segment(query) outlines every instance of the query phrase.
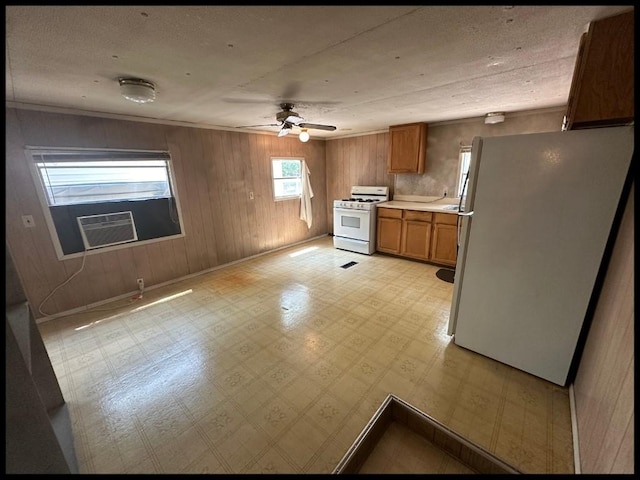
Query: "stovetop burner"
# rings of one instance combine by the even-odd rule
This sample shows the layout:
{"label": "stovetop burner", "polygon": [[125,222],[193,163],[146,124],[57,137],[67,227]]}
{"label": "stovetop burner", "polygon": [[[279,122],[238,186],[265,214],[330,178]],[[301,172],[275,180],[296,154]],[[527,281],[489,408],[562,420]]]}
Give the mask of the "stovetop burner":
{"label": "stovetop burner", "polygon": [[343,198],[339,200],[334,200],[334,208],[348,209],[352,209],[360,211],[374,211],[376,203],[388,201],[389,197],[388,192],[388,187],[360,186],[353,186],[349,198]]}

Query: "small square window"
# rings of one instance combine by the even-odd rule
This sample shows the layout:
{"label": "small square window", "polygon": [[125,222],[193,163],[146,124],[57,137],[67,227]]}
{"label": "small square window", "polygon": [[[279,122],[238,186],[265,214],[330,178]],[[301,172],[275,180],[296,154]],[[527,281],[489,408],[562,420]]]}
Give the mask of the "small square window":
{"label": "small square window", "polygon": [[272,169],[274,200],[281,200],[300,197],[302,192],[301,178],[302,164],[302,160],[293,158],[272,158]]}

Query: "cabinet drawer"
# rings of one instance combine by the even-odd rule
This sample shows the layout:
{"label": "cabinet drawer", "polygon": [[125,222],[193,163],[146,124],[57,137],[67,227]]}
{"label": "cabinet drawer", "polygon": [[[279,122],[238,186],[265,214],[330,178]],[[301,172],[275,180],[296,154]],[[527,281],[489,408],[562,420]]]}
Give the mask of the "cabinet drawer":
{"label": "cabinet drawer", "polygon": [[402,218],[402,214],[403,210],[399,209],[390,208],[378,207],[377,210],[377,216],[379,217],[394,218]]}
{"label": "cabinet drawer", "polygon": [[432,212],[417,211],[411,210],[404,210],[404,220],[410,220],[430,222],[432,221]]}
{"label": "cabinet drawer", "polygon": [[455,214],[441,213],[435,213],[434,223],[440,224],[457,225],[457,215]]}

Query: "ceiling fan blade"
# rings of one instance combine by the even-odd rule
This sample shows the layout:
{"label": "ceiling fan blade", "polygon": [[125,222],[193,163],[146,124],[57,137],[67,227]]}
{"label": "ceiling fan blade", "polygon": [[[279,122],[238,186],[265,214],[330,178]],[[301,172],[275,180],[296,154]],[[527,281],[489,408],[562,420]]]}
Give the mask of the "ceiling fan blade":
{"label": "ceiling fan blade", "polygon": [[289,115],[284,121],[297,125],[298,125],[305,120],[301,117],[296,115]]}
{"label": "ceiling fan blade", "polygon": [[314,129],[329,131],[336,131],[336,126],[318,124],[308,123],[300,123],[297,125],[301,128]]}
{"label": "ceiling fan blade", "polygon": [[280,131],[279,131],[277,136],[280,137],[286,136],[290,132],[292,128],[290,124],[285,124]]}
{"label": "ceiling fan blade", "polygon": [[271,124],[264,124],[252,125],[248,125],[238,126],[234,128],[243,128],[262,127],[281,126],[281,124],[279,123],[275,123]]}

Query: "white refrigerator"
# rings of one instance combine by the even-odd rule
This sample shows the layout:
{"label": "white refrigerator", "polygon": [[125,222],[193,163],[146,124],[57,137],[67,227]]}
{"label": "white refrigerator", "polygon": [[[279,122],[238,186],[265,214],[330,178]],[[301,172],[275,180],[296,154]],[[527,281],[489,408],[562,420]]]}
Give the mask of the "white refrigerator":
{"label": "white refrigerator", "polygon": [[566,385],[569,372],[623,188],[630,171],[634,145],[634,126],[623,126],[547,133],[473,138],[466,193],[461,197],[460,213],[459,246],[448,331],[455,344],[559,385]]}

